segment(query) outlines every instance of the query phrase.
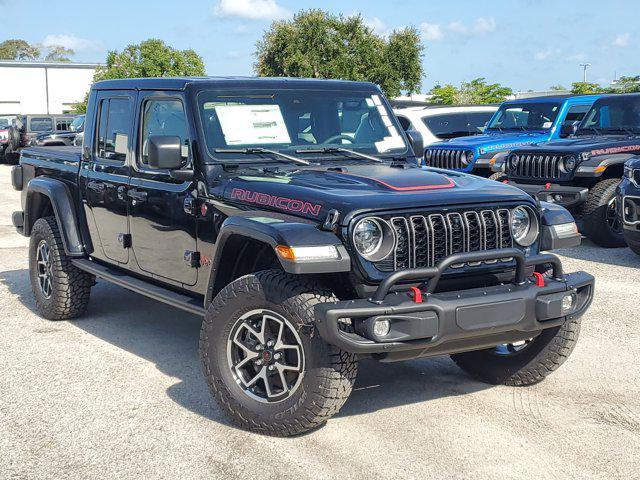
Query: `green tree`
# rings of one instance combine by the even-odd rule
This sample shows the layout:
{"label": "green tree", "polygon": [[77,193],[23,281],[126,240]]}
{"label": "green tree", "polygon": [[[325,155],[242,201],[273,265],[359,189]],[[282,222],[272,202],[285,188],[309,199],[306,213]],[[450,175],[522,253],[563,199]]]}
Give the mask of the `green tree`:
{"label": "green tree", "polygon": [[0,43],[0,60],[36,60],[40,55],[40,48],[35,45],[31,45],[23,39],[10,39]]}
{"label": "green tree", "polygon": [[[202,58],[191,49],[183,50],[176,50],[157,39],[150,39],[137,44],[129,45],[122,52],[112,51],[107,53],[106,65],[97,69],[93,79],[94,82],[111,79],[128,78],[154,77],[191,76],[202,76],[206,74]],[[88,96],[81,102],[74,105],[73,110],[78,113],[85,113],[86,109]]]}
{"label": "green tree", "polygon": [[256,46],[254,70],[260,76],[282,76],[339,79],[374,82],[380,86],[388,96],[397,96],[402,92],[413,93],[419,90],[423,74],[421,59],[423,50],[419,34],[415,28],[396,29],[386,38],[374,34],[371,28],[366,26],[361,16],[338,16],[316,9],[297,12],[291,20],[274,22]]}
{"label": "green tree", "polygon": [[640,92],[640,75],[638,76],[623,76],[619,78],[616,84],[615,88],[610,89],[610,93],[636,93]]}
{"label": "green tree", "polygon": [[567,87],[566,89],[563,85],[557,84],[555,85],[551,85],[553,86],[549,87],[549,90],[554,91],[567,91]]}
{"label": "green tree", "polygon": [[596,83],[582,82],[572,82],[571,94],[594,94],[603,93],[606,91],[600,85]]}
{"label": "green tree", "polygon": [[45,58],[46,61],[50,61],[69,62],[72,60],[69,58],[75,54],[75,50],[59,45],[52,45],[47,47],[47,54]]}
{"label": "green tree", "polygon": [[437,85],[430,92],[433,102],[443,104],[479,104],[500,103],[513,93],[512,89],[501,85],[497,83],[491,84],[487,84],[485,77],[480,77],[467,82],[463,82],[459,88],[449,84],[443,86]]}

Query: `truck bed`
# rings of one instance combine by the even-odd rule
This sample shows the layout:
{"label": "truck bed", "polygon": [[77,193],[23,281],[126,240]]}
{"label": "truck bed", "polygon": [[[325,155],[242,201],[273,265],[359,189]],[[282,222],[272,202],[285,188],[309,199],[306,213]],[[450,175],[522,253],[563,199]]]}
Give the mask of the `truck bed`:
{"label": "truck bed", "polygon": [[57,163],[63,162],[68,164],[71,163],[80,164],[82,152],[82,147],[78,146],[51,146],[49,147],[30,147],[24,148],[21,152],[21,159],[29,159],[49,161]]}

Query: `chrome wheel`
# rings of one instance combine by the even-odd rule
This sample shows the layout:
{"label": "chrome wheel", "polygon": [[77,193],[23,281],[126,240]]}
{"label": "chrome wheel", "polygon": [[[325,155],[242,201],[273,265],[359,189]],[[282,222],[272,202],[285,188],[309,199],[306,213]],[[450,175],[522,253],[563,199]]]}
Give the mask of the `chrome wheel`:
{"label": "chrome wheel", "polygon": [[532,343],[534,338],[528,339],[516,342],[498,345],[491,350],[494,355],[503,356],[513,355],[522,351],[528,347]]}
{"label": "chrome wheel", "polygon": [[607,225],[611,231],[617,234],[622,234],[622,229],[617,210],[617,200],[615,196],[607,203],[606,219]]}
{"label": "chrome wheel", "polygon": [[46,241],[42,240],[39,244],[37,250],[36,264],[37,266],[38,284],[41,292],[46,299],[50,298],[52,293],[52,263],[50,247]]}
{"label": "chrome wheel", "polygon": [[241,316],[232,329],[227,342],[227,353],[228,365],[237,384],[249,397],[260,402],[271,403],[285,400],[291,396],[299,386],[304,374],[304,354],[300,337],[291,323],[280,315],[272,311],[260,309],[248,312]]}

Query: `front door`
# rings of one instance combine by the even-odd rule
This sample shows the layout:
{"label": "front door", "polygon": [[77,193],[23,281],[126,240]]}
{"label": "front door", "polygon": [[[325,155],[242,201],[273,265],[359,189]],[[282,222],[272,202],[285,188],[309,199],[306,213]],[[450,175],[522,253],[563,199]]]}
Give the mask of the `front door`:
{"label": "front door", "polygon": [[195,195],[193,181],[184,182],[172,179],[167,171],[150,169],[148,165],[148,138],[154,135],[180,136],[185,166],[192,161],[190,149],[190,144],[183,99],[180,95],[173,96],[152,92],[140,92],[137,104],[137,112],[140,128],[137,135],[136,152],[131,175],[129,195],[130,199],[129,211],[133,253],[140,269],[145,273],[186,285],[194,285],[197,280],[197,269],[191,262],[197,249],[196,242],[196,217],[184,207]]}
{"label": "front door", "polygon": [[94,256],[125,264],[129,262],[128,239],[128,204],[127,193],[130,171],[127,159],[132,149],[132,123],[135,100],[135,91],[121,91],[113,92],[103,91],[97,96],[96,115],[97,121],[95,126],[94,144],[89,147],[91,152],[88,161],[83,162],[81,174],[84,178],[85,201],[89,216],[89,227],[96,232],[101,245],[94,245]]}

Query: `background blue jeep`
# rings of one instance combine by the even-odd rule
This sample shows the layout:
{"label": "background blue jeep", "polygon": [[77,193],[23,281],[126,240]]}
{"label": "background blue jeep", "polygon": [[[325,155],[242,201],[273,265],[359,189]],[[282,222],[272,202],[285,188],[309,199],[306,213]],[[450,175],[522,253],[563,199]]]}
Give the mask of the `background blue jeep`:
{"label": "background blue jeep", "polygon": [[457,138],[432,144],[425,151],[424,162],[427,166],[467,172],[487,177],[492,173],[492,165],[496,178],[500,176],[500,165],[512,149],[541,142],[568,136],[574,132],[579,122],[597,99],[599,95],[583,96],[553,96],[522,99],[504,102],[488,123],[484,134]]}

